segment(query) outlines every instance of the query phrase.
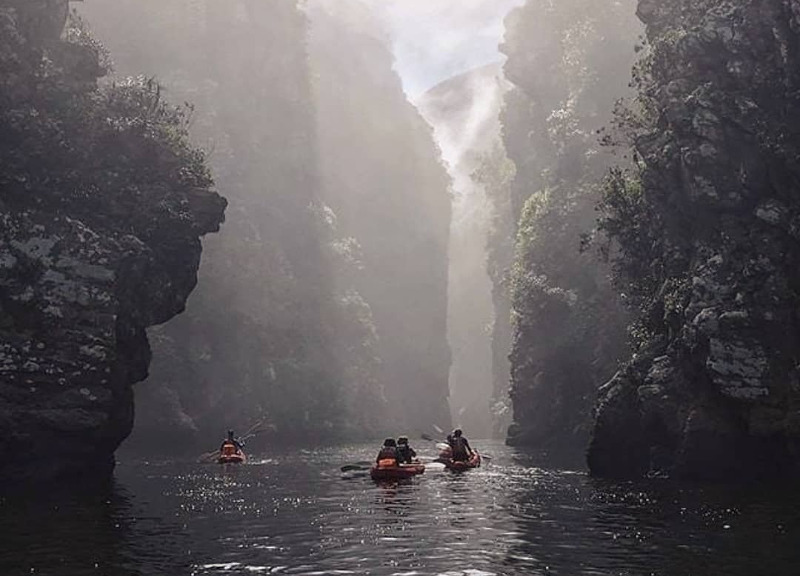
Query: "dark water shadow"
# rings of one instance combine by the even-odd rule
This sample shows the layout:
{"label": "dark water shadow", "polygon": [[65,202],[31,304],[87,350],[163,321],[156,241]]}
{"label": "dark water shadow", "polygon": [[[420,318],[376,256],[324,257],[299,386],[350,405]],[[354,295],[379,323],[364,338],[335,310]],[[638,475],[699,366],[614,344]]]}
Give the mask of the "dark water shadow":
{"label": "dark water shadow", "polygon": [[4,576],[20,575],[55,576],[180,576],[192,572],[187,555],[183,528],[162,511],[155,513],[149,509],[148,496],[117,480],[97,483],[63,484],[44,494],[39,490],[35,495],[18,492],[0,497],[0,573]]}
{"label": "dark water shadow", "polygon": [[[510,483],[508,508],[516,525],[517,536],[507,552],[504,564],[510,572],[536,574],[647,576],[762,576],[796,576],[800,562],[800,495],[794,487],[755,485],[691,485],[661,480],[623,482],[594,479],[582,472],[531,468],[517,471],[517,478]],[[515,461],[526,461],[531,455],[514,456]]]}

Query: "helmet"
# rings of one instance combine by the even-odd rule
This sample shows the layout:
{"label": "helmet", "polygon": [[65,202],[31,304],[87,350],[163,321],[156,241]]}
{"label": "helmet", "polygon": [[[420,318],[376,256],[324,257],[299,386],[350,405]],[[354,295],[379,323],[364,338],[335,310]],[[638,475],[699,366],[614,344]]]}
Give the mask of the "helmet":
{"label": "helmet", "polygon": [[384,442],[384,447],[396,447],[396,441],[392,438],[387,438]]}
{"label": "helmet", "polygon": [[459,428],[458,428],[453,431],[453,436],[456,437],[461,437],[463,433],[461,429]]}
{"label": "helmet", "polygon": [[407,445],[409,441],[408,437],[406,436],[400,436],[397,441],[398,444],[403,445]]}

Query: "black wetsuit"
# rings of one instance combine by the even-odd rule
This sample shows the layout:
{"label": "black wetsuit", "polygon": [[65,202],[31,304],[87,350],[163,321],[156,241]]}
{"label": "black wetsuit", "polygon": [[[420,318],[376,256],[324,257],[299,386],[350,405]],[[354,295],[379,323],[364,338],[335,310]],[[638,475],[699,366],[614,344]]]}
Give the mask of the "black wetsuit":
{"label": "black wetsuit", "polygon": [[399,463],[399,460],[397,448],[390,446],[385,446],[381,448],[381,449],[376,459],[376,462],[386,459],[392,459]]}
{"label": "black wetsuit", "polygon": [[448,436],[448,442],[451,448],[451,458],[455,461],[468,461],[472,453],[472,451],[468,441],[465,436],[454,437],[456,436]]}
{"label": "black wetsuit", "polygon": [[401,463],[411,463],[416,456],[416,452],[410,446],[406,445],[399,445],[397,449],[398,457],[398,461]]}

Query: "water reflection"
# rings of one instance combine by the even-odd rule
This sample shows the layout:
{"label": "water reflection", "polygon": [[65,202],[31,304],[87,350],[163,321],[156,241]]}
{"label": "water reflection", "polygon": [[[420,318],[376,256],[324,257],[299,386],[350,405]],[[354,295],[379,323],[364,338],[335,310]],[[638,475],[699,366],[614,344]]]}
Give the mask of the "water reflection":
{"label": "water reflection", "polygon": [[[123,574],[134,576],[142,575],[142,567],[157,565],[169,570],[186,572],[190,564],[181,560],[182,544],[173,527],[159,518],[149,518],[136,506],[134,498],[123,484],[116,482],[107,486],[82,489],[68,495],[58,492],[35,498],[19,495],[6,497],[0,503],[2,542],[0,549],[0,573],[4,575],[25,574],[64,576],[76,576],[104,574]],[[148,546],[154,541],[159,542],[153,549]]]}
{"label": "water reflection", "polygon": [[795,490],[778,490],[764,486],[735,487],[678,485],[664,481],[618,483],[587,478],[582,474],[534,469],[509,473],[514,476],[509,510],[518,527],[519,535],[511,547],[504,563],[516,573],[543,574],[649,576],[700,575],[753,576],[758,575],[797,575],[800,552],[796,545],[800,532],[800,499]]}
{"label": "water reflection", "polygon": [[420,477],[392,484],[374,484],[367,475],[343,477],[338,470],[343,463],[370,460],[375,447],[359,446],[315,451],[274,453],[240,467],[222,468],[190,462],[124,462],[118,469],[119,482],[93,494],[33,500],[24,498],[4,500],[0,505],[0,575],[205,576],[268,574],[306,575],[365,574],[372,576],[519,576],[524,575],[725,576],[796,575],[799,560],[800,498],[794,488],[741,487],[737,488],[682,486],[664,482],[618,483],[592,480],[581,472],[551,465],[539,456],[516,452],[495,444],[491,464],[459,475],[433,466]]}

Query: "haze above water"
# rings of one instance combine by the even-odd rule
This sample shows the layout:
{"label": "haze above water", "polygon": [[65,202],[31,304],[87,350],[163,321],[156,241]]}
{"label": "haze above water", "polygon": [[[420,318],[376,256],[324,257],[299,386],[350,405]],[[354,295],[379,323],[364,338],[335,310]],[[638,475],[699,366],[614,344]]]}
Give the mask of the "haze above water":
{"label": "haze above water", "polygon": [[433,0],[393,0],[375,4],[392,36],[395,67],[401,78],[407,95],[434,129],[434,135],[452,179],[454,199],[449,251],[450,261],[448,296],[448,336],[453,358],[450,374],[450,404],[454,422],[485,438],[492,434],[491,409],[492,386],[490,325],[493,321],[490,280],[486,271],[486,245],[491,209],[481,188],[474,183],[471,175],[478,167],[480,155],[488,152],[499,137],[498,115],[504,88],[500,66],[505,59],[498,49],[505,31],[503,20],[511,9],[522,4],[523,0]]}

